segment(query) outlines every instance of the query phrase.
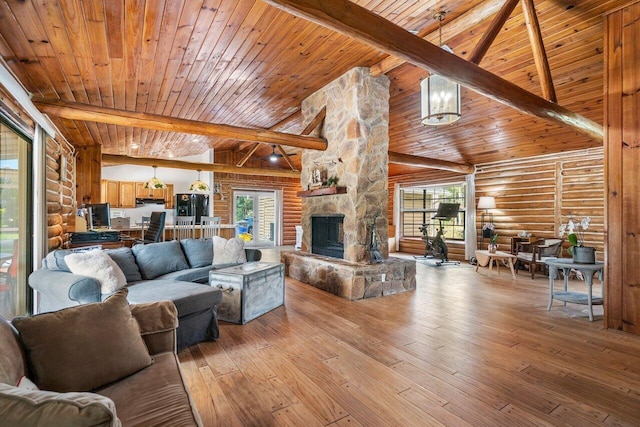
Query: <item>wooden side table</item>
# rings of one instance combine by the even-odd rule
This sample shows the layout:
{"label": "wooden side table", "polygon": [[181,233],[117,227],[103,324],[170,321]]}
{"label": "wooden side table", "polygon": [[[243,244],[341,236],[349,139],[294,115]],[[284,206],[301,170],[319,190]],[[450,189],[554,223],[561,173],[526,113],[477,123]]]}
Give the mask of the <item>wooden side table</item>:
{"label": "wooden side table", "polygon": [[501,251],[496,251],[495,253],[491,253],[487,250],[476,250],[475,255],[477,260],[476,269],[477,273],[479,265],[486,265],[488,262],[489,269],[491,272],[495,261],[499,273],[500,265],[500,261],[506,260],[511,272],[513,278],[516,279],[514,264],[516,257],[515,255]]}

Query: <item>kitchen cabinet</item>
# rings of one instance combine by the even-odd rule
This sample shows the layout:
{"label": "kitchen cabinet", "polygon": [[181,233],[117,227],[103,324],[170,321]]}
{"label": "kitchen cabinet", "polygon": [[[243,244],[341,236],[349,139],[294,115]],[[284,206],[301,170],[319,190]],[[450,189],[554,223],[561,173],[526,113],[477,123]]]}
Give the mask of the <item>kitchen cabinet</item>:
{"label": "kitchen cabinet", "polygon": [[109,203],[111,207],[120,207],[119,199],[119,195],[120,183],[117,181],[105,180],[101,180],[101,203]]}
{"label": "kitchen cabinet", "polygon": [[119,184],[119,207],[124,208],[136,208],[135,198],[136,200],[135,186],[135,182],[129,182],[121,181]]}

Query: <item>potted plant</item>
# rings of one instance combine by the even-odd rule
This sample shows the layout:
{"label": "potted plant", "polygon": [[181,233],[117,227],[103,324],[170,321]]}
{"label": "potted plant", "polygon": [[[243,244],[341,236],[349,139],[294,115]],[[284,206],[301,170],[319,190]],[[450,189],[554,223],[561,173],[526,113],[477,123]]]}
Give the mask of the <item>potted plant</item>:
{"label": "potted plant", "polygon": [[572,256],[574,263],[595,264],[595,247],[588,247],[584,245],[585,232],[589,227],[591,219],[590,217],[586,217],[580,220],[574,219],[571,215],[568,222],[569,223],[560,225],[560,234],[562,237],[566,231],[568,233],[567,238],[571,246],[568,249],[568,253]]}
{"label": "potted plant", "polygon": [[491,239],[490,244],[489,242],[488,249],[489,253],[495,253],[497,250],[498,246],[497,242],[498,236],[498,234],[494,234]]}

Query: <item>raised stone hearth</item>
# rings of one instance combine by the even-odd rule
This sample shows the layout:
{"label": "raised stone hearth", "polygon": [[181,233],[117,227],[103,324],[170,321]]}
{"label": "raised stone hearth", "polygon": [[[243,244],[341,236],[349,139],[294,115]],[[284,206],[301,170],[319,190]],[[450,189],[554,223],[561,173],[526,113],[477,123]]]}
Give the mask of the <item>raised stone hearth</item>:
{"label": "raised stone hearth", "polygon": [[353,300],[390,295],[412,290],[416,288],[415,276],[416,272],[415,262],[413,261],[390,257],[381,263],[371,264],[356,264],[330,257],[295,251],[282,251],[281,260],[285,265],[285,274],[295,279],[346,299]]}

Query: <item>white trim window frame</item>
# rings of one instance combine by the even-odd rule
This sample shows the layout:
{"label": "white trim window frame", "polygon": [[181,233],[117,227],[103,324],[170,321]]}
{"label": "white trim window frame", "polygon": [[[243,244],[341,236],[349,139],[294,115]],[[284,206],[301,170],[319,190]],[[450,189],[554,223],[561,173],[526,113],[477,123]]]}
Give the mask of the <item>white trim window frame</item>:
{"label": "white trim window frame", "polygon": [[422,238],[423,234],[420,230],[423,224],[428,224],[428,235],[432,237],[436,235],[439,225],[439,221],[431,218],[436,214],[439,203],[460,203],[458,216],[449,221],[443,221],[444,235],[446,240],[465,242],[466,194],[466,184],[463,180],[459,182],[431,185],[415,185],[400,188],[399,234],[401,238]]}

